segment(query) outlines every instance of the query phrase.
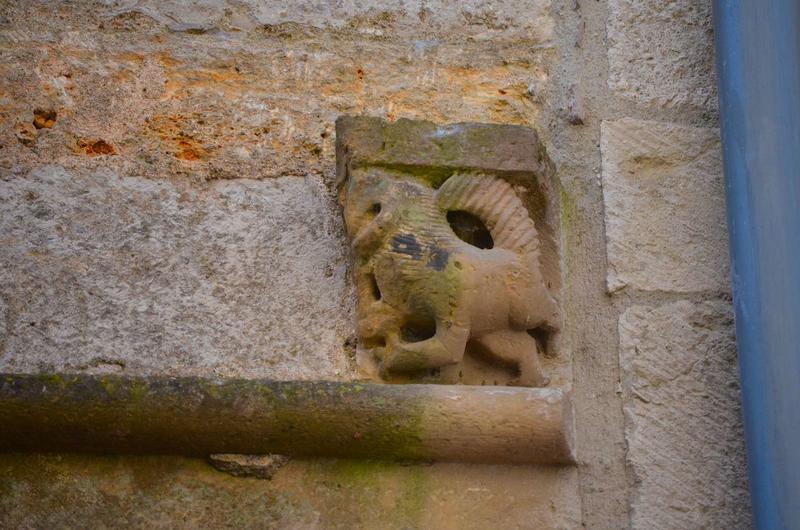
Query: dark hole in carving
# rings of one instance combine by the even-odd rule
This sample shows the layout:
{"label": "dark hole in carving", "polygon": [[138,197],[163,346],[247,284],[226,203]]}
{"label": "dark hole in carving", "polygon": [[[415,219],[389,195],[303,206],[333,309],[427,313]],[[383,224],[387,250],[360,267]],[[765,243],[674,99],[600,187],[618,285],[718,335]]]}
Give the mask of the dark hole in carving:
{"label": "dark hole in carving", "polygon": [[376,278],[374,274],[370,274],[369,277],[371,288],[372,294],[375,300],[382,300],[382,294],[378,285]]}
{"label": "dark hole in carving", "polygon": [[436,333],[436,321],[432,318],[424,318],[406,322],[401,328],[401,337],[403,341],[412,343],[414,342],[418,342],[432,338]]}
{"label": "dark hole in carving", "polygon": [[381,211],[381,205],[380,203],[376,203],[372,205],[371,205],[368,211],[369,214],[373,216],[377,216]]}
{"label": "dark hole in carving", "polygon": [[548,354],[548,349],[550,337],[550,331],[544,327],[538,327],[540,328],[531,329],[527,330],[527,333],[536,340],[540,352],[546,355]]}
{"label": "dark hole in carving", "polygon": [[469,244],[481,249],[492,249],[494,244],[493,239],[486,225],[476,216],[468,212],[459,210],[447,211],[447,220],[457,237]]}

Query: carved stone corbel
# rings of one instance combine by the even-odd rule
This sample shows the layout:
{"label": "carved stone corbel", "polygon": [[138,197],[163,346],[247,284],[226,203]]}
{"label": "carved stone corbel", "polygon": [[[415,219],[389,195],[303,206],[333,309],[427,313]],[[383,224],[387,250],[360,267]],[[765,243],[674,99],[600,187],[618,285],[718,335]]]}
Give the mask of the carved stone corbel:
{"label": "carved stone corbel", "polygon": [[[504,383],[523,386],[545,386],[549,382],[540,360],[561,327],[559,307],[555,297],[559,278],[553,228],[555,216],[550,181],[553,171],[535,132],[524,127],[486,124],[459,124],[441,127],[429,122],[403,120],[393,123],[369,117],[342,117],[337,122],[337,183],[355,263],[354,270],[358,295],[358,361],[363,373],[390,381],[423,381],[482,384],[481,372],[492,372],[495,383],[498,366],[507,373]],[[464,370],[478,362],[484,369]]]}

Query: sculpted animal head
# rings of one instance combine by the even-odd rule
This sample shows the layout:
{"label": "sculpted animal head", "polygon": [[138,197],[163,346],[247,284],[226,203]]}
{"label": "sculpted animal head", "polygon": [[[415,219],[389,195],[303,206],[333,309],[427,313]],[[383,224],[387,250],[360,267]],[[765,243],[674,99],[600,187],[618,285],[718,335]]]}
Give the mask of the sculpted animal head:
{"label": "sculpted animal head", "polygon": [[399,178],[396,174],[381,169],[372,168],[357,172],[347,181],[343,203],[346,227],[355,253],[361,256],[374,253],[392,232],[396,232],[399,227],[413,224],[414,210],[422,205],[431,203],[433,191],[411,180]]}

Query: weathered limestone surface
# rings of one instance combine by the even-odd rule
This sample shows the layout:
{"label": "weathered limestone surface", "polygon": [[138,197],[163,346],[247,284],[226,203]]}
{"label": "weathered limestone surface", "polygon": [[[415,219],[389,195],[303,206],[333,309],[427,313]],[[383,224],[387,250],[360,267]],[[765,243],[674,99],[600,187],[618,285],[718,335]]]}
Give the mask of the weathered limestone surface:
{"label": "weathered limestone surface", "polygon": [[[58,163],[67,167],[101,164],[132,176],[205,180],[299,175],[332,176],[334,153],[334,121],[344,113],[431,119],[441,123],[464,121],[535,124],[549,90],[551,49],[535,37],[537,33],[508,25],[502,13],[512,11],[514,23],[532,24],[549,34],[548,9],[522,8],[519,0],[477,9],[460,2],[431,14],[435,21],[411,24],[405,17],[427,20],[427,10],[392,4],[381,15],[352,3],[316,2],[313,7],[295,9],[278,2],[209,2],[126,2],[57,4],[37,0],[3,8],[0,18],[0,92],[3,96],[0,112],[0,168]],[[493,25],[515,32],[513,38],[482,42],[468,36],[470,31],[492,33]],[[36,108],[57,113],[52,127],[37,129],[31,125]],[[450,26],[434,23],[443,17],[461,21]],[[473,20],[466,13],[477,10],[489,13]],[[339,13],[327,29],[326,15],[334,11]],[[355,12],[344,25],[339,23],[351,7]],[[313,18],[320,26],[299,22]]]}
{"label": "weathered limestone surface", "polygon": [[[181,2],[28,3],[2,6],[0,13],[0,174],[11,182],[4,190],[14,201],[3,205],[16,213],[2,221],[18,234],[1,257],[13,263],[4,275],[30,275],[21,285],[10,279],[0,309],[10,323],[0,363],[7,370],[55,369],[118,370],[124,365],[127,373],[170,373],[289,378],[332,377],[346,374],[353,303],[340,212],[327,198],[334,176],[334,119],[345,112],[455,120],[531,123],[538,118],[549,78],[546,49],[539,47],[552,31],[548,1],[520,9],[522,2],[512,0],[487,7],[477,1],[448,7],[431,4],[383,3]],[[83,269],[67,278],[68,266],[25,255],[45,244],[58,246],[57,258],[79,259]],[[87,228],[78,236],[61,237],[56,228],[79,215]],[[51,222],[36,218],[34,200],[20,193],[51,203]],[[39,177],[59,166],[69,175],[51,184]],[[139,270],[129,276],[133,259],[122,245],[137,255]],[[477,43],[481,35],[492,37],[492,46]],[[164,203],[152,202],[163,192],[168,196]],[[45,278],[56,281],[46,293]]]}
{"label": "weathered limestone surface", "polygon": [[198,187],[183,183],[121,176],[110,170],[68,171],[58,166],[45,166],[24,175],[4,175],[0,183],[0,292],[6,314],[0,332],[0,370],[23,372],[46,370],[185,375],[210,375],[296,379],[340,378],[351,375],[345,344],[351,334],[352,289],[349,284],[347,253],[338,216],[331,215],[332,201],[317,179],[294,177],[265,180],[220,181]]}
{"label": "weathered limestone surface", "polygon": [[568,530],[580,527],[580,504],[563,500],[575,494],[570,487],[573,470],[519,466],[469,466],[446,464],[415,466],[363,461],[292,461],[276,471],[271,480],[235,477],[214,469],[202,460],[159,457],[92,457],[69,455],[0,455],[0,528],[82,528],[90,521],[93,527],[129,529],[175,528],[336,529],[487,529],[500,525],[507,528]]}
{"label": "weathered limestone surface", "polygon": [[629,308],[620,318],[620,363],[629,461],[635,481],[632,503],[632,527],[638,529],[750,528],[750,510],[746,476],[732,312],[728,303],[719,301],[695,304],[687,301],[679,301],[657,307],[635,306]]}
{"label": "weathered limestone surface", "polygon": [[458,123],[438,124],[425,120],[400,120],[394,123],[374,117],[342,116],[337,121],[337,141],[339,152],[337,163],[338,176],[343,179],[350,168],[372,166],[409,169],[413,167],[433,180],[454,171],[471,171],[513,176],[528,183],[546,175],[541,185],[551,187],[552,165],[536,131],[523,127],[484,123]]}
{"label": "weathered limestone surface", "polygon": [[291,458],[283,455],[265,454],[247,455],[224,453],[210,454],[207,461],[216,469],[237,477],[254,477],[267,480],[271,479],[277,471],[289,461]]}
{"label": "weathered limestone surface", "polygon": [[602,172],[608,259],[607,289],[614,291],[627,287],[644,290],[687,292],[728,290],[728,259],[724,193],[721,165],[721,148],[717,130],[625,118],[620,120],[603,122],[601,129]]}
{"label": "weathered limestone surface", "polygon": [[710,0],[608,0],[609,13],[607,27],[609,45],[609,88],[622,97],[637,102],[667,108],[692,106],[713,111],[717,108],[713,45],[713,35]]}
{"label": "weathered limestone surface", "polygon": [[333,2],[310,2],[302,0],[246,0],[242,1],[216,0],[189,1],[183,0],[146,0],[126,5],[114,0],[103,0],[118,13],[136,12],[149,16],[175,30],[209,31],[225,26],[237,29],[251,29],[260,25],[273,25],[289,22],[327,29],[352,28],[361,33],[380,37],[389,34],[421,37],[444,33],[457,32],[461,37],[483,40],[515,37],[542,41],[551,37],[553,24],[550,15],[550,0],[503,0],[488,2],[484,0],[467,0],[454,3],[443,0],[341,0]]}
{"label": "weathered limestone surface", "polygon": [[48,452],[52,451],[127,454],[169,454],[203,456],[216,453],[273,454],[301,457],[319,457],[433,462],[438,461],[567,465],[575,463],[572,406],[562,389],[540,388],[500,388],[493,386],[363,384],[358,382],[304,381],[274,381],[221,378],[136,377],[105,375],[44,374],[0,374],[0,419],[5,429],[0,435],[0,452]]}

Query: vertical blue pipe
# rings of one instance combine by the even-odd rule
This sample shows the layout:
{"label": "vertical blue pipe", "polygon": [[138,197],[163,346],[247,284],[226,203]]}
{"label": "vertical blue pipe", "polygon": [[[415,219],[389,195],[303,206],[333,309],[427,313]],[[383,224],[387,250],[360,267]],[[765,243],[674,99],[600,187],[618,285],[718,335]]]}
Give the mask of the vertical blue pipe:
{"label": "vertical blue pipe", "polygon": [[800,2],[796,0],[713,0],[725,175],[731,250],[733,289],[750,482],[755,525],[759,529],[800,529]]}

